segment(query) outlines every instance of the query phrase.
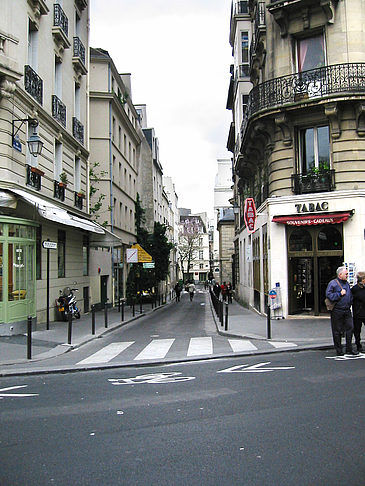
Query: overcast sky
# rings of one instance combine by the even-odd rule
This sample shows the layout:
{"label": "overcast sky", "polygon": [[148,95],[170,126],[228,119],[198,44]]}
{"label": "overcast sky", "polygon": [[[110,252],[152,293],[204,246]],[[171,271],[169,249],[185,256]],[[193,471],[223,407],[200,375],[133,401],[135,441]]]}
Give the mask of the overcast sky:
{"label": "overcast sky", "polygon": [[215,176],[217,172],[217,158],[231,159],[231,155],[226,148],[231,112],[225,110],[230,76],[229,69],[232,60],[229,42],[230,0],[91,0],[90,47],[107,49],[119,72],[132,74],[132,100],[134,104],[147,104],[147,127],[153,127],[159,140],[161,162],[165,175],[172,177],[179,199],[179,207],[191,208],[193,212],[206,211],[213,216],[213,192]]}

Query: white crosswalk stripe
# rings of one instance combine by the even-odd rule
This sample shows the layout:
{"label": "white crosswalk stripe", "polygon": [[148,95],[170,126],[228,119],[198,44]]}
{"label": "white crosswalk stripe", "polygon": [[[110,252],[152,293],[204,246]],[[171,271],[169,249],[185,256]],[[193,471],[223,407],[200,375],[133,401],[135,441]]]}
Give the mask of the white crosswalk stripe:
{"label": "white crosswalk stripe", "polygon": [[142,352],[137,355],[133,360],[156,359],[161,359],[165,357],[172,345],[175,339],[155,339],[148,345],[144,348]]}
{"label": "white crosswalk stripe", "polygon": [[235,352],[239,352],[246,351],[257,350],[258,348],[249,341],[248,340],[234,339],[228,339],[229,343],[234,353]]}
{"label": "white crosswalk stripe", "polygon": [[106,346],[97,352],[85,359],[76,364],[91,364],[104,363],[109,361],[118,355],[135,342],[133,341],[131,342],[120,342],[112,343]]}
{"label": "white crosswalk stripe", "polygon": [[198,338],[191,338],[190,341],[187,356],[209,355],[214,353],[213,352],[213,347],[212,338],[210,337],[202,337]]}
{"label": "white crosswalk stripe", "polygon": [[296,347],[297,345],[297,344],[289,342],[282,342],[268,341],[273,347],[278,348]]}

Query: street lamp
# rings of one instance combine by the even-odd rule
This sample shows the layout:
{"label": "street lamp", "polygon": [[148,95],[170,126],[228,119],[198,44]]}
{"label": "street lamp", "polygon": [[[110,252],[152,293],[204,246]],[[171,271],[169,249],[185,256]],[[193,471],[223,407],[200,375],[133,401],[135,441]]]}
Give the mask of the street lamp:
{"label": "street lamp", "polygon": [[236,201],[233,204],[233,210],[234,214],[239,214],[239,206]]}
{"label": "street lamp", "polygon": [[[29,139],[27,142],[30,153],[35,157],[40,155],[43,147],[43,143],[40,139],[38,135],[36,130],[38,125],[38,119],[27,117],[29,118],[23,119],[16,119],[12,121],[12,145],[16,144],[16,140],[15,138],[23,124],[27,123],[33,128],[33,132]],[[18,128],[15,131],[15,122],[21,122]]]}

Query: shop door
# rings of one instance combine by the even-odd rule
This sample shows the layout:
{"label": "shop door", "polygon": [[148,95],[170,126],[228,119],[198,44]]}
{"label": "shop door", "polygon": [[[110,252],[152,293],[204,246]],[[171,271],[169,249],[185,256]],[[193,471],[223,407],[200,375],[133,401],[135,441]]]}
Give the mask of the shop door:
{"label": "shop door", "polygon": [[290,258],[291,274],[291,280],[293,283],[291,287],[292,293],[290,301],[291,305],[290,313],[293,314],[305,312],[311,312],[314,308],[314,297],[313,274],[313,258]]}

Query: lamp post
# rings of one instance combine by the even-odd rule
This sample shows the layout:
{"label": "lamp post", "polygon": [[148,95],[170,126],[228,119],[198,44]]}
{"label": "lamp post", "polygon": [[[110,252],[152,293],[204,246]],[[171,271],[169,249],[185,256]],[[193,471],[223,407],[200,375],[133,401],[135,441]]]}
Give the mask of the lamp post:
{"label": "lamp post", "polygon": [[[28,123],[33,129],[33,133],[32,134],[27,141],[28,147],[31,154],[35,157],[40,155],[43,147],[43,143],[40,139],[38,135],[36,130],[38,125],[38,119],[28,117],[24,119],[16,119],[12,121],[12,144],[16,143],[16,137],[20,129],[24,123]],[[20,125],[16,129],[15,124],[16,122],[20,122]]]}

